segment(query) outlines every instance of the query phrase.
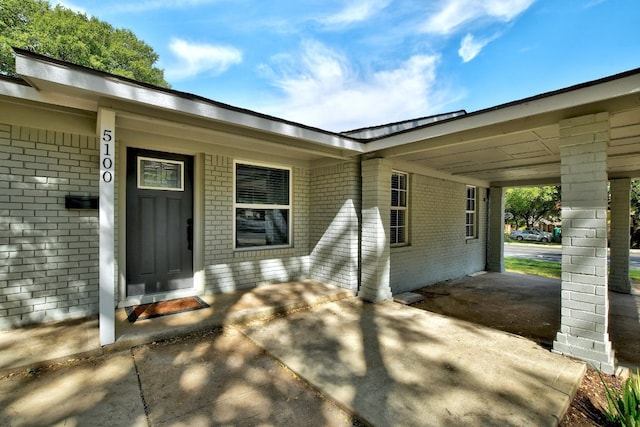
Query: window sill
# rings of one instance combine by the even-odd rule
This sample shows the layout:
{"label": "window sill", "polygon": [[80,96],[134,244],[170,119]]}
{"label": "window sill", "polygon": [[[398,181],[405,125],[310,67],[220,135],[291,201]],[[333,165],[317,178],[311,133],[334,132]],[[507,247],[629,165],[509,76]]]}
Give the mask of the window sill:
{"label": "window sill", "polygon": [[254,258],[269,256],[271,257],[276,256],[290,256],[294,254],[295,250],[294,246],[274,246],[272,247],[264,247],[242,248],[238,248],[234,249],[233,256],[235,258]]}

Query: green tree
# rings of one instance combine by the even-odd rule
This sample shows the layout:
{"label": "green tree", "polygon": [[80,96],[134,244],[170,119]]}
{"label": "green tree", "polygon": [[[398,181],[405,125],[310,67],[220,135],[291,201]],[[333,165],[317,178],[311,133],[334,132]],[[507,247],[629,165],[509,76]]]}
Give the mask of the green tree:
{"label": "green tree", "polygon": [[520,187],[507,189],[505,196],[505,213],[511,223],[517,228],[524,225],[529,229],[542,219],[547,219],[551,220],[555,219],[559,216],[560,208],[560,193],[559,186],[545,186],[541,187]]}
{"label": "green tree", "polygon": [[0,73],[7,75],[15,75],[15,60],[12,47],[17,47],[65,61],[163,87],[170,87],[164,79],[164,71],[154,66],[159,57],[151,47],[136,37],[131,31],[124,29],[116,29],[109,24],[58,5],[53,8],[46,0],[0,0]]}

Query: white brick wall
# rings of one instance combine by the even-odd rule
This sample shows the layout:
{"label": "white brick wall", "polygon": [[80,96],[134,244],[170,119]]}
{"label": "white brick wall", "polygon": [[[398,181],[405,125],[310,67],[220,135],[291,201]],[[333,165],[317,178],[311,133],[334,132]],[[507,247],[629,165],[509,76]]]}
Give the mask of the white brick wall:
{"label": "white brick wall", "polygon": [[465,215],[466,185],[459,183],[415,174],[411,174],[409,180],[410,184],[409,203],[410,228],[409,233],[409,245],[404,247],[395,247],[391,249],[391,286],[394,294],[412,290],[441,281],[458,277],[485,269],[486,262],[487,212],[487,188],[477,188],[476,197],[477,212],[476,213],[478,238],[468,240],[465,236]]}
{"label": "white brick wall", "polygon": [[272,283],[283,282],[309,277],[309,246],[308,239],[309,217],[309,172],[301,168],[294,168],[292,173],[293,185],[293,248],[234,251],[232,225],[234,220],[233,203],[233,158],[208,154],[205,157],[205,181],[204,185],[205,197],[205,240],[204,245],[205,293],[229,292],[234,290],[250,288],[265,282]]}
{"label": "white brick wall", "polygon": [[[297,166],[292,169],[293,187],[293,248],[235,251],[233,243],[233,158],[207,153],[204,157],[204,249],[205,293],[213,293],[253,287],[264,282],[281,282],[311,277],[358,292],[362,277],[369,277],[377,284],[384,282],[383,289],[368,289],[373,299],[386,298],[389,289],[396,293],[483,269],[485,264],[486,218],[486,189],[477,189],[479,239],[467,240],[464,235],[465,185],[414,174],[410,175],[410,246],[388,250],[388,238],[391,162],[380,160],[369,162],[369,171],[362,171],[359,161],[309,169]],[[0,125],[0,260],[0,327],[5,327],[96,314],[98,305],[98,211],[65,210],[64,196],[70,194],[97,195],[99,153],[95,138]],[[382,207],[382,214],[370,218],[377,223],[374,234],[363,232],[362,243],[365,262],[360,266],[360,225],[363,221],[362,197]],[[376,179],[361,181],[364,173],[375,173]],[[377,257],[373,264],[368,262],[370,254]],[[379,208],[367,205],[368,210]]]}
{"label": "white brick wall", "polygon": [[391,163],[383,159],[370,159],[362,162],[362,215],[361,248],[361,283],[358,295],[365,300],[375,302],[392,298],[392,292],[390,282],[390,248],[389,229],[390,225],[391,183],[392,170]]}
{"label": "white brick wall", "polygon": [[631,282],[629,274],[630,267],[629,263],[630,249],[630,193],[631,179],[616,179],[610,181],[611,200],[610,237],[610,262],[609,285],[610,289],[617,292],[626,293],[631,293]]}
{"label": "white brick wall", "polygon": [[607,251],[607,175],[608,115],[604,113],[586,116],[560,121],[560,140],[562,183],[562,209],[563,231],[561,326],[554,343],[554,350],[559,352],[586,360],[605,373],[614,373],[614,356],[608,334]]}
{"label": "white brick wall", "polygon": [[311,171],[310,224],[309,232],[311,252],[310,261],[310,275],[315,279],[336,285],[357,292],[359,279],[358,274],[359,243],[360,179],[360,163],[343,163],[338,165],[316,168]]}
{"label": "white brick wall", "polygon": [[64,209],[65,195],[98,195],[98,152],[95,138],[0,124],[0,230],[0,328],[96,314],[98,305],[98,212],[93,210],[84,211]]}

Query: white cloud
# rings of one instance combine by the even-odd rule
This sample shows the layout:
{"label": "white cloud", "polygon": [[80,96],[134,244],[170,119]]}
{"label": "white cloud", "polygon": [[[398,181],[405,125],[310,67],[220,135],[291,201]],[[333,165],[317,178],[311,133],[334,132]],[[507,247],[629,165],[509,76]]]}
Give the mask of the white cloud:
{"label": "white cloud", "polygon": [[359,73],[343,55],[330,49],[318,42],[308,42],[303,45],[303,53],[298,59],[290,55],[275,58],[277,68],[262,66],[263,75],[272,79],[273,84],[282,90],[283,100],[270,100],[266,105],[260,106],[260,110],[276,116],[285,117],[294,121],[328,130],[342,131],[419,117],[439,112],[443,105],[442,98],[435,89],[438,56],[416,55],[394,68],[375,72],[364,76]]}
{"label": "white cloud", "polygon": [[458,51],[459,55],[465,63],[470,61],[476,57],[480,52],[492,39],[476,40],[472,34],[467,34],[463,39],[460,47]]}
{"label": "white cloud", "polygon": [[121,3],[111,3],[110,6],[111,10],[120,13],[144,12],[146,11],[166,9],[177,9],[203,5],[215,3],[218,0],[157,0],[135,1],[130,1],[128,0]]}
{"label": "white cloud", "polygon": [[218,45],[191,43],[182,39],[174,38],[170,43],[169,47],[173,54],[178,58],[178,62],[168,67],[165,73],[168,80],[189,78],[204,73],[216,75],[221,74],[234,64],[239,64],[242,60],[242,52],[234,47]]}
{"label": "white cloud", "polygon": [[324,18],[320,20],[323,23],[329,25],[347,25],[356,22],[364,21],[381,11],[388,6],[391,0],[358,0],[349,3],[344,9],[337,13]]}
{"label": "white cloud", "polygon": [[89,15],[85,9],[79,6],[77,6],[72,3],[71,2],[58,0],[54,4],[53,2],[53,6],[59,5],[67,9],[69,9],[77,13],[83,14],[85,15]]}
{"label": "white cloud", "polygon": [[428,19],[423,28],[424,32],[446,35],[450,34],[458,30],[464,25],[477,20],[485,18],[504,22],[508,22],[512,20],[531,6],[536,0],[485,0],[481,1],[473,0],[441,0],[437,11]]}

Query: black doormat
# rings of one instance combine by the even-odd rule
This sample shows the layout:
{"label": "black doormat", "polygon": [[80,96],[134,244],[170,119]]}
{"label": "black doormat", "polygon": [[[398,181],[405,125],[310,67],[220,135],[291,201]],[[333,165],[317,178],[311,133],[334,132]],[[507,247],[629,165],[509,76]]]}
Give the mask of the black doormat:
{"label": "black doormat", "polygon": [[167,301],[139,305],[125,308],[129,322],[133,323],[137,320],[142,320],[201,309],[211,307],[200,298],[195,296],[194,296],[195,297],[190,297]]}

